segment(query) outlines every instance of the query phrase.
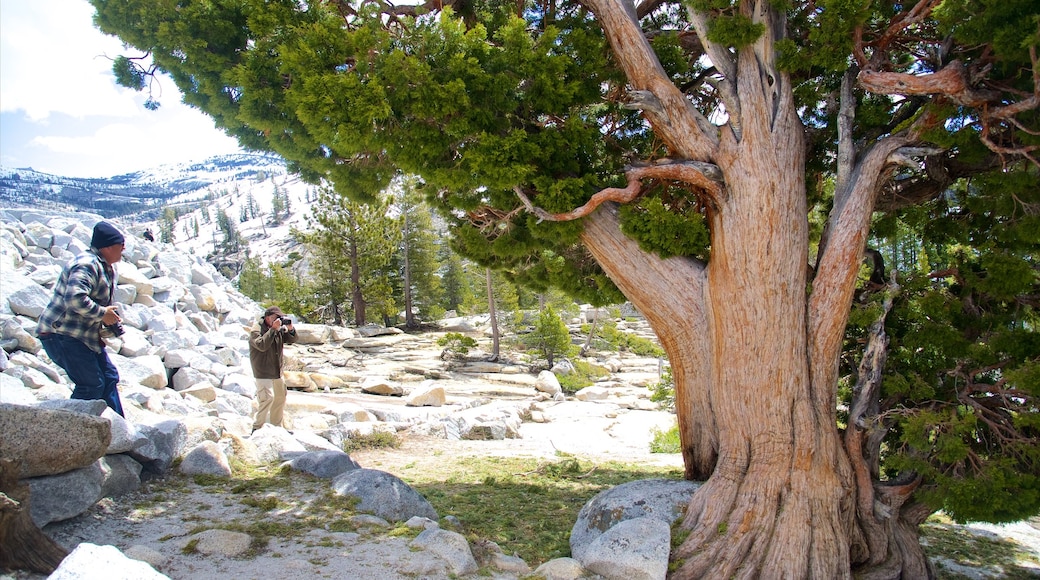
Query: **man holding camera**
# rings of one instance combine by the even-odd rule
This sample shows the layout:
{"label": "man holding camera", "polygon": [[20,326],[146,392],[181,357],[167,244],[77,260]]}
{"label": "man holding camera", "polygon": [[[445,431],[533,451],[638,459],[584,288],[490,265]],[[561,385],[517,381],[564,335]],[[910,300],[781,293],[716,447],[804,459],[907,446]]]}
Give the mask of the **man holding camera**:
{"label": "man holding camera", "polygon": [[259,407],[253,425],[254,431],[262,427],[265,422],[278,426],[282,426],[284,408],[286,400],[286,389],[282,374],[283,348],[285,344],[291,344],[297,342],[297,334],[290,319],[285,317],[279,307],[275,306],[266,309],[259,324],[251,330],[249,343],[250,361],[257,388],[257,396]]}
{"label": "man holding camera", "polygon": [[117,280],[114,265],[122,259],[125,238],[112,224],[102,221],[94,226],[90,248],[78,255],[66,265],[54,287],[52,298],[39,320],[37,332],[45,351],[52,361],[64,369],[75,386],[70,398],[86,400],[104,400],[111,409],[122,416],[123,412],[117,387],[119,373],[107,354],[102,336],[120,336],[123,332],[118,308],[112,301]]}

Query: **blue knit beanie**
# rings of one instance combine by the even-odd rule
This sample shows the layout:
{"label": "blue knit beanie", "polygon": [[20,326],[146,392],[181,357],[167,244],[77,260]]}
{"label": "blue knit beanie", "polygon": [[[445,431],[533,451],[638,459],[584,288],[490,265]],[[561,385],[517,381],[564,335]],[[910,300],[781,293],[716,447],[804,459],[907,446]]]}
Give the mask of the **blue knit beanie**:
{"label": "blue knit beanie", "polygon": [[91,242],[92,248],[100,249],[116,245],[123,244],[125,240],[124,236],[112,225],[107,222],[102,221],[97,223],[94,227]]}

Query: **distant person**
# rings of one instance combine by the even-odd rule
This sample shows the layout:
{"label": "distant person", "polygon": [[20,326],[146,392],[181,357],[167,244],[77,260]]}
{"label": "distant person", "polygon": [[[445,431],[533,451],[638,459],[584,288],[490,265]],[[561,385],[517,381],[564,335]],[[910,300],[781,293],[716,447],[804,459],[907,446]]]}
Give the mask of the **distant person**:
{"label": "distant person", "polygon": [[113,266],[121,260],[124,249],[124,236],[112,225],[103,221],[94,225],[90,248],[77,256],[65,266],[54,288],[53,296],[39,320],[37,333],[48,356],[65,371],[75,386],[70,398],[86,400],[104,400],[111,409],[122,416],[123,412],[117,387],[119,373],[107,354],[103,337],[121,335],[123,331],[117,305],[112,304],[117,277]]}
{"label": "distant person", "polygon": [[282,311],[276,306],[265,309],[262,320],[251,330],[249,342],[250,361],[257,388],[257,396],[259,407],[253,425],[254,431],[262,427],[265,422],[278,426],[283,426],[283,415],[286,399],[286,388],[282,375],[283,345],[297,342],[297,334],[290,319],[285,317]]}
{"label": "distant person", "polygon": [[155,240],[154,236],[150,228],[144,231],[143,236],[147,241],[154,242]]}

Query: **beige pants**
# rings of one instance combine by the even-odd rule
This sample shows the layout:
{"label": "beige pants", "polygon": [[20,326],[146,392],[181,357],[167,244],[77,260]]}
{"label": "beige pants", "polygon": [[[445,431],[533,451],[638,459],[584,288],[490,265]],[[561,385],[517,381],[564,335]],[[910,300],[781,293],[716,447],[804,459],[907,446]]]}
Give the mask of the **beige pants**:
{"label": "beige pants", "polygon": [[259,429],[266,422],[282,427],[284,409],[286,400],[286,387],[283,379],[255,379],[257,387],[257,398],[259,406],[253,425],[253,429]]}

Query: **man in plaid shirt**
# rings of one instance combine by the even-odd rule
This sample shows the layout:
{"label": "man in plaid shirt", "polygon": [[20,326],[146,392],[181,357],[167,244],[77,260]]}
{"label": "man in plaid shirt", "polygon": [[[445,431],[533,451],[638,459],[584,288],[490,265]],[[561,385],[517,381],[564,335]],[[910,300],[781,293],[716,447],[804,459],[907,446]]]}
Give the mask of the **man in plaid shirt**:
{"label": "man in plaid shirt", "polygon": [[121,335],[121,318],[116,305],[111,304],[117,279],[113,265],[121,260],[124,247],[124,236],[108,222],[100,222],[94,226],[90,248],[73,259],[63,270],[54,288],[53,297],[39,320],[37,333],[48,356],[64,369],[75,386],[70,398],[89,400],[102,399],[111,408],[122,416],[123,412],[117,388],[119,372],[109,358],[102,337],[102,330],[110,331],[116,327]]}

